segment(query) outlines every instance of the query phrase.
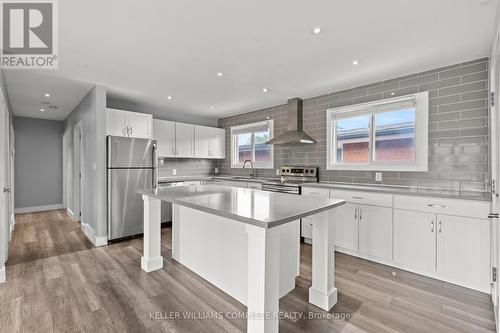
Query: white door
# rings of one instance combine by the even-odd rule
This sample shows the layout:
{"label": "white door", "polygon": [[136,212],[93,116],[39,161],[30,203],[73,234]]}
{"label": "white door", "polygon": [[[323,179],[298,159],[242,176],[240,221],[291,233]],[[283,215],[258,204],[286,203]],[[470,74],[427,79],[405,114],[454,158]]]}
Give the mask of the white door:
{"label": "white door", "polygon": [[82,144],[82,125],[83,124],[79,123],[74,126],[74,138],[73,143],[74,147],[73,151],[74,167],[74,181],[73,192],[74,190],[73,198],[74,202],[73,204],[75,209],[74,213],[75,215],[75,219],[81,222],[82,218],[82,209],[81,205],[82,199],[83,177]]}
{"label": "white door", "polygon": [[11,236],[14,229],[15,221],[15,214],[14,216],[15,208],[15,169],[14,165],[15,161],[15,143],[14,128],[12,122],[10,122],[9,114],[5,114],[9,120],[10,124],[10,182],[10,193],[9,191],[10,199],[10,208],[11,230]]}
{"label": "white door", "polygon": [[413,269],[426,273],[435,273],[436,269],[436,232],[437,224],[435,214],[417,212],[395,209],[394,212],[394,261]]}
{"label": "white door", "polygon": [[363,254],[388,260],[392,260],[393,229],[392,212],[392,208],[371,206],[363,205],[358,205],[359,237],[359,252]]}
{"label": "white door", "polygon": [[490,272],[489,268],[490,262],[489,258],[490,244],[490,222],[486,219],[477,219],[453,216],[441,215],[437,215],[437,270],[438,274],[443,276],[450,280],[460,284],[488,292],[490,288]]}
{"label": "white door", "polygon": [[333,215],[335,226],[335,246],[341,248],[346,249],[352,251],[358,251],[358,205],[349,203],[347,203],[341,206],[340,206],[333,210]]}
{"label": "white door", "polygon": [[126,122],[125,112],[120,110],[110,109],[106,109],[106,128],[107,130],[105,134],[115,136],[128,136]]}
{"label": "white door", "polygon": [[129,129],[129,137],[151,139],[153,138],[152,131],[152,115],[134,112],[126,112],[126,124]]}
{"label": "white door", "polygon": [[175,123],[176,153],[176,157],[194,157],[194,125],[181,123]]}
{"label": "white door", "polygon": [[210,128],[209,150],[209,154],[211,158],[225,158],[225,131],[224,129],[216,128]]}
{"label": "white door", "polygon": [[154,138],[157,142],[157,153],[159,157],[175,157],[175,123],[170,121],[160,120],[154,119]]}
{"label": "white door", "polygon": [[195,126],[195,157],[200,158],[209,158],[211,157],[209,153],[210,147],[210,143],[209,143],[211,136],[211,128],[203,126]]}
{"label": "white door", "polygon": [[10,223],[8,203],[9,186],[8,173],[8,166],[9,160],[7,157],[8,152],[6,139],[9,132],[9,122],[7,122],[8,116],[5,100],[2,92],[0,89],[0,242],[1,246],[0,251],[0,282],[3,282],[5,275],[4,266],[7,259],[8,242],[10,237]]}

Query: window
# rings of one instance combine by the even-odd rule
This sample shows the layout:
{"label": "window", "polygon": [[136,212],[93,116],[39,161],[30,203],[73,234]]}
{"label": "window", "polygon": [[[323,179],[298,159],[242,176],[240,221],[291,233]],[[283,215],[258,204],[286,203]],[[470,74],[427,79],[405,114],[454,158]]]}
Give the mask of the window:
{"label": "window", "polygon": [[273,145],[268,145],[265,143],[273,137],[273,130],[274,124],[272,119],[265,121],[237,126],[231,127],[231,168],[241,168],[245,160],[251,160],[254,164],[255,168],[274,168]]}
{"label": "window", "polygon": [[428,92],[418,93],[418,94],[332,109],[327,110],[327,129],[328,133],[327,152],[327,168],[333,170],[366,170],[389,171],[428,171]]}

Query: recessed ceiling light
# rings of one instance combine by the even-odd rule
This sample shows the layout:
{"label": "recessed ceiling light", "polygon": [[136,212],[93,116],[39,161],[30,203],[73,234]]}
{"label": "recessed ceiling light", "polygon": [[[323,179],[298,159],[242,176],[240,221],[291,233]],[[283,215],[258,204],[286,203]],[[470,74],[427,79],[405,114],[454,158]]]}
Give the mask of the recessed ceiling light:
{"label": "recessed ceiling light", "polygon": [[167,96],[168,101],[169,100],[173,100],[173,97],[171,96]]}
{"label": "recessed ceiling light", "polygon": [[50,94],[49,93],[45,93],[44,96],[46,97],[50,97]]}
{"label": "recessed ceiling light", "polygon": [[221,72],[219,72],[216,74],[218,77],[222,77],[224,74]]}
{"label": "recessed ceiling light", "polygon": [[358,60],[353,60],[352,63],[354,65],[358,65],[359,64]]}
{"label": "recessed ceiling light", "polygon": [[268,88],[264,88],[263,87],[262,92],[266,93],[270,91],[269,90]]}
{"label": "recessed ceiling light", "polygon": [[212,105],[211,104],[210,109],[214,109],[214,106]]}
{"label": "recessed ceiling light", "polygon": [[313,29],[313,33],[316,34],[322,33],[321,32],[321,28],[320,27],[316,27]]}
{"label": "recessed ceiling light", "polygon": [[45,112],[45,109],[41,108],[40,110],[41,112]]}

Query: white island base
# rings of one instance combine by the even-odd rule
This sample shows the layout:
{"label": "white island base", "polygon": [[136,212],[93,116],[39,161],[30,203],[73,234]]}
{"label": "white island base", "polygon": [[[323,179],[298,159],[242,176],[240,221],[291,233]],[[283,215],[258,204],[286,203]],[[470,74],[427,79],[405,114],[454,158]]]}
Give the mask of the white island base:
{"label": "white island base", "polygon": [[[300,224],[298,219],[273,227],[265,228],[179,205],[173,203],[172,250],[172,257],[177,261],[247,306],[248,310],[247,332],[251,333],[262,332],[278,332],[279,320],[279,299],[295,288],[295,277],[299,274],[300,246]],[[313,245],[312,285],[309,291],[309,302],[327,311],[337,303],[337,290],[334,286],[334,247],[333,226],[328,217],[330,210],[315,214],[313,229],[313,237],[316,241]],[[143,195],[144,205],[144,254],[140,261],[143,271],[149,272],[163,268],[163,259],[160,252],[161,242],[160,218],[161,200],[152,196]]]}

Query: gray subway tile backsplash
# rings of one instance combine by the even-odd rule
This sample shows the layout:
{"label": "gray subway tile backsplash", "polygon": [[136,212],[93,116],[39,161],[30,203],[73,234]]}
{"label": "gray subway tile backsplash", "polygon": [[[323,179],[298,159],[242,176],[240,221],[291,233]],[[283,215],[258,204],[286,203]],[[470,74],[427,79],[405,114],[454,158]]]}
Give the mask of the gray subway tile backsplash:
{"label": "gray subway tile backsplash", "polygon": [[[319,176],[321,180],[358,183],[360,182],[375,183],[374,172],[326,170],[326,109],[413,93],[421,91],[429,91],[430,98],[429,123],[429,172],[383,172],[383,184],[439,187],[457,190],[482,190],[486,188],[485,181],[490,178],[488,160],[488,97],[488,77],[489,59],[483,58],[460,64],[455,64],[448,66],[389,80],[369,84],[304,100],[304,129],[318,141],[315,146],[275,146],[275,167],[286,164],[318,165],[320,169]],[[226,118],[219,120],[219,127],[226,128],[226,142],[230,143],[229,136],[229,128],[236,125],[263,120],[269,117],[275,120],[275,134],[285,132],[287,124],[287,113],[286,104],[274,107]],[[220,172],[230,174],[246,174],[247,170],[232,169],[229,158],[217,162]],[[270,177],[275,176],[275,170],[259,169],[257,175]],[[230,157],[230,144],[226,148],[226,155]]]}

